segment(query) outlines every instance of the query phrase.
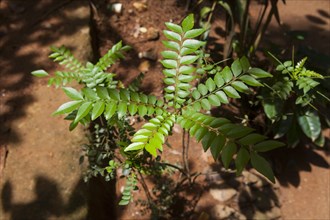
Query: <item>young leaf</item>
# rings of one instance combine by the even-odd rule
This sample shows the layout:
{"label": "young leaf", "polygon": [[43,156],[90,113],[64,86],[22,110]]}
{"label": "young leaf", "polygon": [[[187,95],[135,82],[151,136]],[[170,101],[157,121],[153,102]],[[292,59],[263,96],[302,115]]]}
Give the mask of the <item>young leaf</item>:
{"label": "young leaf", "polygon": [[269,164],[264,158],[260,156],[256,153],[252,151],[250,155],[251,157],[251,163],[254,168],[260,173],[263,175],[273,183],[275,183],[274,173],[273,172]]}
{"label": "young leaf", "polygon": [[228,141],[222,150],[221,154],[221,158],[225,168],[228,169],[230,163],[232,159],[234,154],[235,154],[237,150],[237,146],[234,142]]}
{"label": "young leaf", "polygon": [[73,88],[69,87],[64,87],[62,88],[64,92],[65,92],[67,96],[73,100],[82,100],[83,98],[83,97],[78,91]]}
{"label": "young leaf", "polygon": [[126,147],[124,151],[126,152],[128,151],[139,150],[144,148],[144,143],[142,142],[134,142],[136,143],[131,143],[130,145]]}
{"label": "young leaf", "polygon": [[50,75],[44,70],[36,70],[30,73],[33,74],[31,75],[38,77],[44,77]]}
{"label": "young leaf", "polygon": [[194,25],[194,16],[193,14],[189,14],[182,22],[182,27],[184,32],[186,32],[192,29]]}

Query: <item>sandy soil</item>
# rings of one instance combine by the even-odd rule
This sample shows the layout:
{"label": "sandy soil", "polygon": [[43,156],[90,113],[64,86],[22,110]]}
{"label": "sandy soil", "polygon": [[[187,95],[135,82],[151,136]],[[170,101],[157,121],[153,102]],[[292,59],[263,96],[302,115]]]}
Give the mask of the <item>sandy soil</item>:
{"label": "sandy soil", "polygon": [[[86,186],[81,180],[81,168],[78,164],[80,153],[80,144],[84,142],[84,132],[81,128],[73,132],[68,132],[68,124],[59,117],[51,117],[50,114],[62,103],[68,99],[62,93],[46,86],[46,81],[34,79],[29,75],[32,70],[44,68],[50,71],[55,70],[55,66],[47,57],[51,45],[68,45],[81,60],[92,59],[89,32],[90,13],[87,1],[76,1],[72,4],[65,1],[46,0],[37,5],[27,1],[2,1],[0,3],[0,48],[0,96],[1,100],[0,107],[0,190],[1,194],[0,207],[0,219],[84,219],[87,212]],[[147,10],[137,11],[132,4],[136,1],[122,0],[124,12],[120,15],[113,15],[106,9],[109,1],[98,1],[96,13],[96,24],[99,28],[96,34],[98,40],[93,42],[101,55],[116,42],[122,39],[124,43],[133,47],[126,60],[114,68],[124,82],[128,83],[144,68],[146,75],[142,88],[146,91],[160,96],[162,88],[161,67],[157,56],[151,60],[138,58],[139,53],[149,51],[157,55],[163,48],[161,42],[164,38],[161,34],[165,21],[179,22],[185,15],[185,3],[173,0],[163,1],[147,1]],[[322,151],[302,151],[293,151],[283,162],[290,162],[279,179],[282,184],[281,193],[283,219],[330,219],[330,184],[329,153]],[[264,42],[272,42],[285,48],[289,52],[293,43],[302,52],[306,51],[304,45],[320,53],[330,56],[330,2],[326,0],[287,0],[286,6],[280,3],[280,14],[286,30],[299,31],[306,34],[304,42],[294,39],[288,35],[283,35],[276,22],[272,20],[271,29],[265,37]],[[193,144],[191,151],[192,169],[200,168],[203,163],[199,162],[202,150],[199,145]],[[160,37],[149,41],[146,34],[141,33],[136,36],[136,30],[142,27],[152,28],[160,33]],[[136,211],[130,206],[121,212],[122,218],[130,218]],[[180,162],[179,150],[168,150],[167,156]],[[174,145],[180,147],[180,140],[174,136]],[[206,154],[201,161],[208,162],[209,158]],[[201,209],[211,204],[200,203]],[[202,201],[211,201],[210,196]],[[1,164],[6,166],[1,171]],[[321,63],[327,65],[328,61]]]}

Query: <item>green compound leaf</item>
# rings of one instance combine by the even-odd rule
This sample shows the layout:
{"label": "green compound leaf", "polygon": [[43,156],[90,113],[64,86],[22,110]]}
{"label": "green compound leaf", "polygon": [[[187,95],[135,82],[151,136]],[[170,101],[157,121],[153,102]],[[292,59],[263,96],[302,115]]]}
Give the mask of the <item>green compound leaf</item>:
{"label": "green compound leaf", "polygon": [[186,32],[192,29],[194,25],[194,16],[193,14],[189,14],[182,22],[182,25],[181,23],[184,32]]}
{"label": "green compound leaf", "polygon": [[303,115],[298,116],[298,122],[305,135],[310,138],[311,138],[312,141],[315,141],[319,136],[321,132],[321,125],[319,117],[317,113],[316,112],[308,111]]}
{"label": "green compound leaf", "polygon": [[82,100],[83,98],[83,97],[78,91],[73,88],[69,87],[64,87],[62,88],[66,95],[73,100]]}
{"label": "green compound leaf", "polygon": [[57,115],[62,114],[70,113],[76,109],[81,105],[82,101],[71,101],[66,103],[65,103],[60,106],[53,114],[53,115]]}
{"label": "green compound leaf", "polygon": [[38,77],[45,77],[49,75],[45,70],[36,70],[30,73],[33,74],[31,75]]}
{"label": "green compound leaf", "polygon": [[250,155],[251,157],[251,163],[254,168],[260,173],[263,175],[273,183],[275,183],[275,179],[274,174],[268,162],[262,157],[255,152],[252,151]]}
{"label": "green compound leaf", "polygon": [[79,121],[87,115],[91,110],[93,106],[92,102],[84,102],[86,103],[82,104],[78,110],[76,117],[74,121],[77,122]]}

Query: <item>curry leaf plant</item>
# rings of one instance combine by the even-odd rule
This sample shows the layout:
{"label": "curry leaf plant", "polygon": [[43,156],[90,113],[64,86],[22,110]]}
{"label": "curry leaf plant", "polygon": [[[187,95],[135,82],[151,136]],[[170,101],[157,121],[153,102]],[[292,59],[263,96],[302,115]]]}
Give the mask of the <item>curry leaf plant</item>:
{"label": "curry leaf plant", "polygon": [[[255,133],[253,129],[240,124],[236,124],[223,117],[214,117],[207,113],[211,108],[229,104],[232,99],[239,99],[243,93],[249,94],[251,91],[250,87],[258,87],[263,85],[258,79],[272,77],[272,75],[258,68],[251,67],[247,58],[243,57],[234,61],[231,66],[220,68],[216,65],[210,66],[199,64],[204,55],[201,49],[205,42],[198,40],[199,36],[204,33],[205,29],[194,29],[194,17],[191,13],[184,19],[180,25],[172,23],[165,23],[167,29],[163,32],[167,40],[162,42],[166,49],[161,53],[163,57],[161,62],[163,66],[164,84],[163,98],[145,94],[129,87],[125,88],[122,84],[117,82],[113,73],[107,73],[107,68],[120,58],[124,58],[122,53],[129,47],[123,47],[121,43],[117,44],[95,64],[88,63],[84,66],[74,59],[70,52],[64,48],[53,48],[53,53],[49,56],[67,68],[68,72],[56,72],[54,77],[50,79],[49,83],[58,86],[64,85],[73,80],[83,83],[84,87],[79,90],[69,87],[63,87],[63,91],[71,99],[59,107],[53,114],[57,115],[61,114],[68,115],[72,122],[69,129],[75,128],[79,122],[84,125],[99,118],[105,119],[108,123],[130,117],[140,117],[146,121],[132,136],[129,141],[118,144],[120,155],[126,160],[125,169],[129,173],[136,168],[136,159],[148,155],[153,158],[158,157],[165,150],[163,146],[171,132],[176,122],[193,137],[202,144],[204,151],[210,150],[215,160],[221,160],[225,167],[229,168],[230,164],[236,164],[237,174],[240,174],[249,161],[254,168],[273,182],[275,181],[273,173],[268,163],[260,153],[284,146],[279,141],[267,140],[266,136]],[[37,76],[49,75],[43,70],[39,70],[32,73]],[[127,204],[127,200],[120,203]],[[130,200],[131,196],[124,197]]]}
{"label": "curry leaf plant", "polygon": [[301,141],[301,135],[304,135],[317,145],[322,146],[324,145],[324,138],[321,131],[322,130],[321,121],[322,112],[319,111],[317,107],[321,102],[319,100],[325,100],[329,102],[329,99],[315,88],[320,84],[317,80],[322,80],[326,77],[322,75],[306,68],[305,65],[307,57],[304,58],[295,64],[293,59],[288,61],[282,62],[275,57],[274,55],[270,54],[277,64],[276,70],[282,74],[278,74],[269,87],[264,90],[262,101],[263,106],[266,116],[271,120],[274,125],[275,138],[280,138],[286,135],[289,146],[294,147]]}

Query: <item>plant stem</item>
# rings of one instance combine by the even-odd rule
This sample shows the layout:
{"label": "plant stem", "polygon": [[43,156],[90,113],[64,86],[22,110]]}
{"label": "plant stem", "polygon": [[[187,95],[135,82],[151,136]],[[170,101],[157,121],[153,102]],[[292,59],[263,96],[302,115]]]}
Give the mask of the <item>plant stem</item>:
{"label": "plant stem", "polygon": [[151,207],[154,206],[154,201],[153,203],[152,197],[149,191],[147,184],[145,182],[143,175],[138,171],[137,171],[139,175],[141,184],[148,200],[148,202]]}
{"label": "plant stem", "polygon": [[[183,128],[182,143],[182,147],[183,151],[182,158],[183,159],[184,169],[186,173],[187,178],[189,179],[189,183],[191,183],[190,176],[189,159],[188,153],[189,149],[189,145],[190,139],[189,133],[187,133]],[[187,140],[185,139],[186,133],[188,134],[187,136]]]}

